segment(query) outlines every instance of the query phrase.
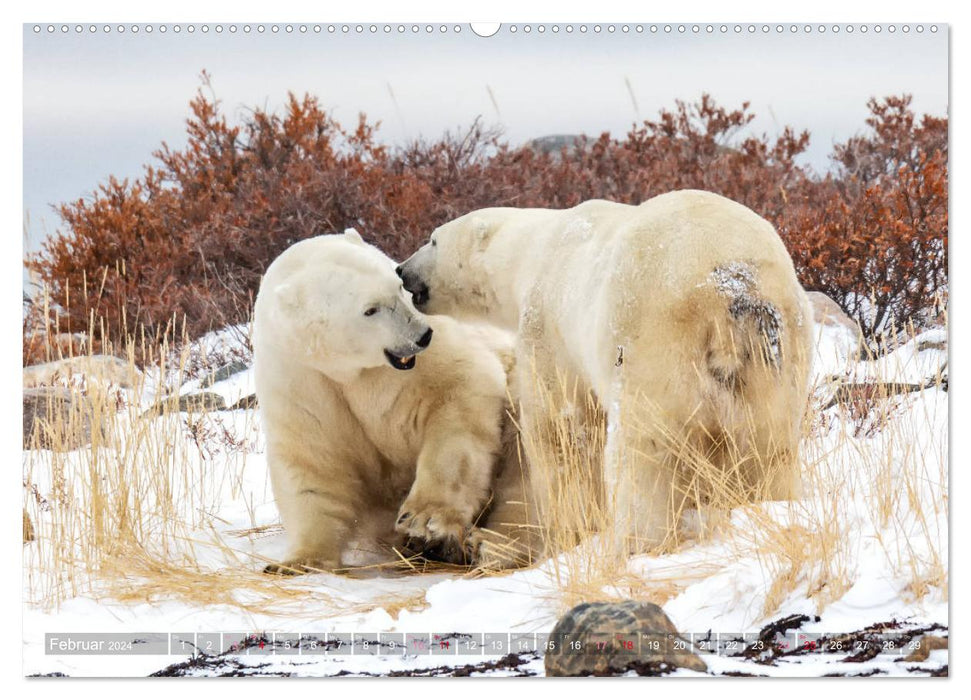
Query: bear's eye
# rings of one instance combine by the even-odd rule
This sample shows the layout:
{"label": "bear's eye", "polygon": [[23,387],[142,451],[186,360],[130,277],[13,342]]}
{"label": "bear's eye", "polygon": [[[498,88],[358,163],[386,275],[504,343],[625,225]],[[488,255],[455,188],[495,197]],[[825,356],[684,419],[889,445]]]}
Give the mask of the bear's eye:
{"label": "bear's eye", "polygon": [[436,247],[437,245],[437,241],[434,239],[432,239],[431,242],[432,247]]}
{"label": "bear's eye", "polygon": [[364,316],[372,316],[377,313],[379,309],[378,308],[377,306],[372,306],[374,307],[370,307],[364,311]]}

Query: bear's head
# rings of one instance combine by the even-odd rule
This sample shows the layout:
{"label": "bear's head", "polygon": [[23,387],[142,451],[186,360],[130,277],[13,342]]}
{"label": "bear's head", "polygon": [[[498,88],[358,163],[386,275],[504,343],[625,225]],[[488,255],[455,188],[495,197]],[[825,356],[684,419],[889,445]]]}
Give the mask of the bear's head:
{"label": "bear's head", "polygon": [[257,299],[256,330],[260,337],[288,348],[288,356],[314,368],[338,381],[351,379],[364,369],[389,366],[397,370],[409,370],[415,366],[417,357],[431,342],[432,330],[424,316],[416,310],[395,271],[395,263],[374,247],[365,243],[355,231],[349,229],[345,234],[325,235],[298,242],[278,257],[267,270]]}
{"label": "bear's head", "polygon": [[475,212],[438,227],[431,235],[428,241],[396,269],[406,288],[412,295],[415,306],[425,313],[452,315],[459,318],[492,320],[497,308],[493,283],[503,276],[495,275],[496,259],[488,252],[494,228]]}

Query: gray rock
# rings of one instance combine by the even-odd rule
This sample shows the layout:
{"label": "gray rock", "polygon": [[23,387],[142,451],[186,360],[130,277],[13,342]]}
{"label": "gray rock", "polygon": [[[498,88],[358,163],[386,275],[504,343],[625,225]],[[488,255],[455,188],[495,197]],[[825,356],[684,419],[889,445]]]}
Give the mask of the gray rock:
{"label": "gray rock", "polygon": [[249,365],[241,360],[236,360],[217,369],[207,376],[200,384],[200,388],[208,388],[215,384],[226,380],[239,373],[249,369]]}
{"label": "gray rock", "polygon": [[23,449],[51,449],[65,451],[76,449],[91,443],[91,412],[82,405],[83,398],[79,392],[60,387],[37,387],[23,390]]}
{"label": "gray rock", "polygon": [[241,398],[226,409],[231,411],[238,410],[242,410],[256,408],[258,404],[256,393],[251,395],[245,396]]}
{"label": "gray rock", "polygon": [[22,377],[24,387],[52,386],[65,383],[80,375],[87,386],[104,389],[112,385],[119,387],[133,387],[141,373],[132,363],[121,358],[107,355],[82,355],[80,356],[24,367]]}
{"label": "gray rock", "polygon": [[922,340],[918,341],[916,350],[918,353],[931,350],[945,351],[946,352],[948,348],[947,338],[942,340]]}
{"label": "gray rock", "polygon": [[211,392],[200,392],[181,396],[180,395],[177,406],[178,412],[188,412],[219,411],[226,410],[226,405],[225,400],[221,395]]}
{"label": "gray rock", "polygon": [[566,149],[569,154],[575,147],[584,145],[583,137],[579,135],[567,134],[556,134],[535,138],[527,142],[525,146],[537,153],[546,154],[550,154],[555,158],[559,158],[562,150]]}
{"label": "gray rock", "polygon": [[197,413],[227,410],[225,399],[220,395],[213,392],[198,392],[200,393],[187,394],[176,397],[172,396],[161,400],[143,413],[140,417],[144,419],[161,415],[165,413],[180,413],[184,412]]}
{"label": "gray rock", "polygon": [[682,640],[677,630],[661,608],[656,604],[634,601],[585,603],[574,607],[557,622],[550,636],[550,646],[545,657],[545,667],[547,676],[601,676],[618,675],[633,671],[640,675],[661,675],[682,667],[704,673],[708,668],[700,657],[689,650],[690,645]]}

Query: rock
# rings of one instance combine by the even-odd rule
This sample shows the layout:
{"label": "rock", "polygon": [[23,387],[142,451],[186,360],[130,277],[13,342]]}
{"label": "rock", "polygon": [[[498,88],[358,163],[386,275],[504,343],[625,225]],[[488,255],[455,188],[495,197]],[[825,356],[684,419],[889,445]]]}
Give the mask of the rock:
{"label": "rock", "polygon": [[236,360],[217,369],[205,378],[200,384],[200,388],[208,388],[215,384],[226,380],[235,375],[248,369],[249,365],[241,360]]}
{"label": "rock", "polygon": [[946,352],[948,348],[948,343],[946,338],[938,340],[921,340],[917,342],[916,353],[932,350],[942,351]]}
{"label": "rock", "polygon": [[252,409],[257,407],[258,403],[256,394],[250,394],[252,395],[244,396],[226,409],[231,411],[238,410]]}
{"label": "rock", "polygon": [[82,355],[75,357],[24,367],[22,377],[24,389],[23,444],[25,449],[39,448],[59,450],[73,450],[91,443],[93,429],[103,438],[107,437],[108,418],[122,405],[119,387],[132,387],[141,373],[131,362],[109,355]]}
{"label": "rock", "polygon": [[857,338],[861,337],[861,330],[858,324],[848,316],[836,302],[825,294],[820,292],[811,291],[806,293],[812,306],[815,321],[818,325],[841,327],[852,333]]}
{"label": "rock", "polygon": [[25,508],[23,511],[23,543],[25,544],[35,539],[34,529],[31,520]]}
{"label": "rock", "polygon": [[25,388],[32,387],[70,384],[75,376],[80,375],[85,386],[96,386],[105,390],[110,384],[119,387],[131,387],[140,373],[129,361],[109,355],[83,355],[81,356],[30,366],[23,369],[23,384]]}
{"label": "rock", "polygon": [[84,398],[78,391],[60,387],[38,387],[25,389],[23,393],[23,449],[36,449],[73,450],[91,443],[91,420],[92,412],[82,405]]}
{"label": "rock", "polygon": [[573,608],[558,621],[550,636],[550,646],[545,657],[545,668],[547,676],[619,675],[633,670],[640,675],[661,675],[680,667],[702,672],[708,670],[703,660],[689,649],[690,644],[682,640],[677,630],[661,608],[655,604],[635,601],[584,603]]}
{"label": "rock", "polygon": [[948,649],[949,643],[949,638],[940,636],[925,634],[917,640],[918,646],[909,654],[904,659],[905,662],[923,662],[928,659],[931,651],[942,649]]}
{"label": "rock", "polygon": [[584,145],[583,137],[578,135],[566,134],[558,134],[544,136],[532,139],[525,144],[525,147],[537,153],[553,155],[555,157],[559,157],[562,150],[566,148],[569,153],[573,148]]}
{"label": "rock", "polygon": [[178,412],[198,412],[219,411],[226,410],[226,405],[225,400],[221,395],[211,392],[199,392],[199,393],[184,395],[179,397],[178,402]]}
{"label": "rock", "polygon": [[213,392],[198,392],[200,393],[187,394],[176,397],[172,396],[163,399],[144,412],[139,418],[143,419],[158,416],[167,413],[177,413],[188,412],[197,413],[227,410],[225,399],[220,395]]}

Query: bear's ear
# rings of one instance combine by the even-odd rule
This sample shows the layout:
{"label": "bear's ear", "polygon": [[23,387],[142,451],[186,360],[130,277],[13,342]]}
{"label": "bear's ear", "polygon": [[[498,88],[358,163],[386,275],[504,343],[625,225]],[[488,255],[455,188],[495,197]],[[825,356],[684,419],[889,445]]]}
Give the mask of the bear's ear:
{"label": "bear's ear", "polygon": [[296,310],[302,305],[302,296],[297,285],[290,283],[284,283],[277,286],[274,290],[274,296],[278,302],[279,308],[286,312],[291,312]]}
{"label": "bear's ear", "polygon": [[357,231],[353,228],[347,228],[344,232],[344,237],[350,242],[360,245],[367,245],[363,239]]}
{"label": "bear's ear", "polygon": [[475,245],[478,250],[484,250],[488,245],[491,238],[492,229],[484,219],[480,218],[474,218],[471,223],[471,228]]}

